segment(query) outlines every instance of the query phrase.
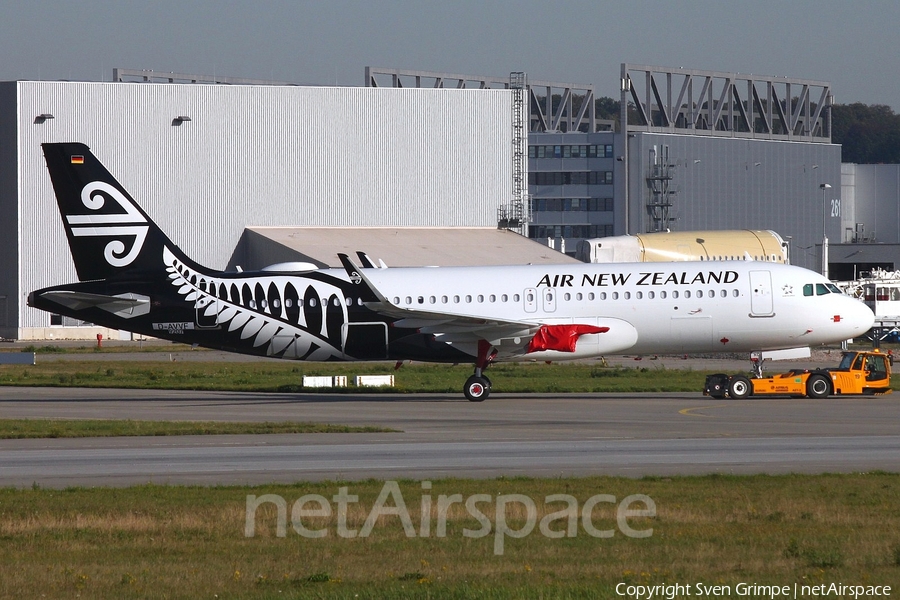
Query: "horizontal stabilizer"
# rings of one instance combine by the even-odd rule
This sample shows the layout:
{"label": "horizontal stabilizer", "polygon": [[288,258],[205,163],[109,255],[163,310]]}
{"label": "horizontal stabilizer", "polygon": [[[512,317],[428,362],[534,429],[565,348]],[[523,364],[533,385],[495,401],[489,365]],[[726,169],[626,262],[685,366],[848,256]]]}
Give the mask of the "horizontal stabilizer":
{"label": "horizontal stabilizer", "polygon": [[44,299],[53,302],[75,311],[84,310],[90,308],[98,308],[124,318],[129,318],[149,313],[150,307],[150,299],[146,296],[130,293],[113,296],[82,292],[59,290],[43,292],[40,296]]}

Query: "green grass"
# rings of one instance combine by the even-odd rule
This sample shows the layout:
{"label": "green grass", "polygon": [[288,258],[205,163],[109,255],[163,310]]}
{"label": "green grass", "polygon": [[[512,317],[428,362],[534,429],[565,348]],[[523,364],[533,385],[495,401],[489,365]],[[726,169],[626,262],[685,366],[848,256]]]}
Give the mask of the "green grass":
{"label": "green grass", "polygon": [[[617,583],[644,585],[700,582],[733,586],[741,582],[774,585],[810,584],[900,585],[900,475],[873,473],[848,475],[722,476],[629,479],[605,477],[550,479],[435,480],[426,492],[419,481],[398,482],[417,535],[408,538],[397,516],[381,516],[369,537],[342,538],[337,535],[337,517],[304,517],[303,525],[328,532],[318,540],[299,536],[288,521],[286,536],[277,538],[274,504],[263,505],[255,514],[255,537],[245,537],[247,495],[275,494],[285,499],[289,520],[293,503],[306,494],[318,494],[330,502],[342,486],[359,501],[348,505],[347,527],[359,531],[383,486],[384,481],[304,483],[250,487],[185,487],[143,486],[120,489],[0,489],[0,597],[105,598],[413,598],[614,598]],[[599,503],[591,518],[596,528],[616,530],[610,538],[589,537],[579,521],[575,536],[551,539],[535,531],[520,539],[506,538],[503,555],[494,554],[494,533],[482,538],[465,537],[462,530],[482,527],[460,503],[447,512],[447,537],[436,537],[436,509],[432,508],[429,536],[420,535],[422,494],[436,506],[439,496],[487,494],[491,501],[479,506],[493,527],[497,524],[493,508],[499,495],[522,494],[534,500],[539,519],[561,508],[545,501],[548,495],[572,495],[581,507],[594,494],[611,494],[618,501],[631,494],[646,494],[656,503],[656,516],[628,519],[635,529],[653,528],[652,536],[641,539],[626,537],[616,527],[615,504]],[[524,512],[508,509],[509,527],[522,528]],[[550,530],[565,531],[565,520],[555,520]]]}
{"label": "green grass", "polygon": [[[391,392],[460,392],[463,383],[472,371],[471,365],[413,364],[395,370],[393,363],[297,363],[288,361],[242,362],[93,361],[40,361],[35,365],[0,365],[0,385],[79,387],[101,387],[275,392],[304,392],[301,384],[303,375],[346,375],[351,382],[353,376],[363,374],[395,374],[394,388],[363,388],[366,393]],[[494,391],[518,393],[700,391],[707,372],[683,369],[607,367],[598,362],[555,364],[533,363],[514,363],[493,365],[488,373],[493,383]],[[352,387],[317,390],[344,393],[357,390]]]}
{"label": "green grass", "polygon": [[155,341],[142,344],[131,342],[126,344],[108,343],[104,346],[97,347],[96,343],[87,343],[77,346],[71,345],[49,344],[38,345],[32,344],[21,347],[0,348],[0,353],[7,352],[33,352],[39,355],[77,354],[145,353],[150,352],[171,353],[193,351],[206,351],[207,349],[192,346],[188,344],[170,343],[160,343]]}
{"label": "green grass", "polygon": [[204,435],[250,434],[348,433],[396,432],[396,430],[377,427],[359,427],[301,422],[204,422],[170,421],[104,420],[4,419],[0,419],[0,439],[53,438],[144,436]]}

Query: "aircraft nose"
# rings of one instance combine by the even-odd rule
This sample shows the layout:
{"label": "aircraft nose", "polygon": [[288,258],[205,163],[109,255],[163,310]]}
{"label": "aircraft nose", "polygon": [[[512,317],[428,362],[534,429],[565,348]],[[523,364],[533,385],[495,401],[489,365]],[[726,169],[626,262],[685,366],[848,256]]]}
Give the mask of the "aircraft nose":
{"label": "aircraft nose", "polygon": [[874,326],[875,320],[874,312],[866,305],[862,302],[851,298],[847,298],[848,306],[841,321],[845,321],[853,336],[860,335],[868,331]]}

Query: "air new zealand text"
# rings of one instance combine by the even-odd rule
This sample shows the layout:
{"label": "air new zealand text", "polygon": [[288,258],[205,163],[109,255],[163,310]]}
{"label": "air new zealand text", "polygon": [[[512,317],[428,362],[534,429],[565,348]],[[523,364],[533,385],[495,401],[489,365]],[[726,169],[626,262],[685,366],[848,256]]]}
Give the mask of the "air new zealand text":
{"label": "air new zealand text", "polygon": [[[739,276],[736,271],[727,270],[723,271],[711,271],[691,273],[686,271],[678,272],[643,272],[635,274],[631,273],[586,273],[581,276],[580,287],[594,287],[623,286],[627,284],[633,275],[637,275],[633,285],[642,286],[663,286],[672,284],[681,285],[704,284],[730,284],[738,280]],[[573,287],[577,276],[570,274],[545,274],[535,287]]]}

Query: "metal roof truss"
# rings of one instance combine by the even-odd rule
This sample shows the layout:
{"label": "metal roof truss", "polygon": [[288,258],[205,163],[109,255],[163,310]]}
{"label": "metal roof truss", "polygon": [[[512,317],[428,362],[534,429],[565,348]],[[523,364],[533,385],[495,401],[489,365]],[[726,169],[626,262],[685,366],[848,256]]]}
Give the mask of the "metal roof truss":
{"label": "metal roof truss", "polygon": [[621,101],[633,103],[629,115],[628,130],[699,135],[714,135],[831,143],[831,106],[833,102],[829,82],[748,75],[731,73],[645,66],[622,63]]}

